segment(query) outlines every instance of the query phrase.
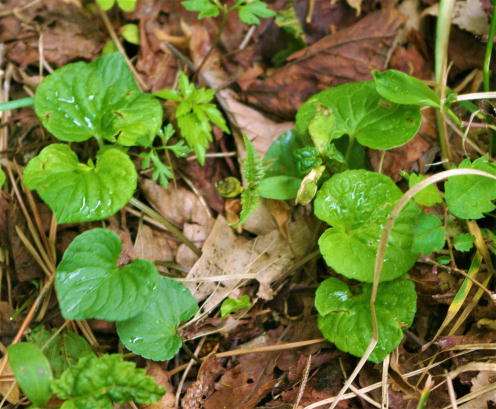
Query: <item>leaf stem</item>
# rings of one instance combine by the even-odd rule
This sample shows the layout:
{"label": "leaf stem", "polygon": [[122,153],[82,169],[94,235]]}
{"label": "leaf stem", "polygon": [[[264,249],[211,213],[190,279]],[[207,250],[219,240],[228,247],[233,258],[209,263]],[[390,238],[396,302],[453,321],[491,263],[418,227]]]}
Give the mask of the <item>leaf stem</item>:
{"label": "leaf stem", "polygon": [[17,99],[12,101],[0,102],[0,112],[12,110],[25,107],[32,106],[34,103],[34,99],[31,97],[27,97],[25,98]]}
{"label": "leaf stem", "polygon": [[496,33],[496,0],[492,0],[492,14],[489,32],[487,42],[485,53],[483,68],[483,87],[486,92],[490,90],[490,75],[491,77],[490,66],[491,62],[494,38]]}
{"label": "leaf stem", "polygon": [[354,146],[355,138],[351,136],[349,136],[348,144],[345,155],[345,160],[347,165],[349,165],[349,160],[352,153],[353,147]]}
{"label": "leaf stem", "polygon": [[171,222],[154,210],[143,203],[134,197],[128,202],[132,205],[138,209],[151,218],[155,220],[161,224],[173,235],[181,242],[185,244],[189,248],[198,256],[201,256],[201,250],[191,241],[186,237],[180,229]]}
{"label": "leaf stem", "polygon": [[[444,101],[446,92],[446,85],[448,50],[448,45],[451,27],[451,23],[455,0],[441,0],[439,6],[439,12],[437,21],[436,32],[435,57],[435,70],[436,90],[442,101]],[[451,152],[449,146],[448,133],[445,118],[444,103],[436,113],[436,117],[438,129],[442,160],[449,164],[451,161]]]}

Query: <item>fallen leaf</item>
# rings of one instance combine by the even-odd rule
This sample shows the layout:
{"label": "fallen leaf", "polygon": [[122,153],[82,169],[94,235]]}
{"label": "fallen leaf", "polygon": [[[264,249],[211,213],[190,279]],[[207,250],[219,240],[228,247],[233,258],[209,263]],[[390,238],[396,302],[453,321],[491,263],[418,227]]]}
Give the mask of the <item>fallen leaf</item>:
{"label": "fallen leaf", "polygon": [[[496,392],[494,389],[487,392],[481,394],[477,396],[471,400],[461,405],[458,405],[459,409],[474,409],[489,408],[491,403],[494,405],[496,404]],[[481,371],[470,381],[472,382],[471,393],[477,393],[481,389],[490,385],[494,385],[496,381],[496,372],[486,371]]]}
{"label": "fallen leaf", "polygon": [[[8,402],[14,405],[17,405],[20,399],[20,391],[17,383],[13,380],[6,381],[0,380],[0,396],[4,396]],[[2,377],[15,378],[8,362],[6,362],[7,358],[3,357],[0,361],[0,368],[4,368],[0,375]]]}
{"label": "fallen leaf", "polygon": [[165,392],[162,398],[158,401],[154,403],[147,405],[143,405],[143,408],[148,409],[175,409],[175,398],[174,389],[170,382],[170,378],[165,370],[161,366],[161,365],[155,362],[147,361],[146,368],[147,374],[153,378],[157,384],[164,388]]}
{"label": "fallen leaf", "polygon": [[[60,0],[44,0],[24,9],[20,14],[22,20],[12,13],[0,19],[0,42],[6,43],[6,58],[19,65],[24,69],[29,65],[39,63],[39,48],[42,47],[44,59],[50,64],[61,66],[76,59],[93,59],[99,54],[106,38],[106,33],[100,20],[80,6]],[[4,9],[8,10],[29,4],[31,0],[9,0],[3,3]]]}
{"label": "fallen leaf", "polygon": [[199,370],[197,378],[188,388],[181,402],[182,406],[182,409],[203,409],[205,400],[209,398],[215,390],[215,383],[220,375],[222,375],[225,371],[224,367],[220,364],[220,361],[213,356],[209,356],[202,364]]}
{"label": "fallen leaf", "polygon": [[174,260],[174,255],[177,248],[177,245],[165,232],[154,229],[143,223],[140,223],[134,244],[134,253],[137,258],[147,259],[160,262],[169,261]]}
{"label": "fallen leaf", "polygon": [[370,72],[375,69],[384,69],[399,30],[404,21],[404,17],[398,12],[393,9],[387,9],[369,14],[350,27],[329,35],[310,46],[291,55],[288,59],[289,63],[284,67],[274,70],[266,79],[253,82],[247,92],[243,94],[246,100],[253,105],[282,118],[292,118],[298,108],[308,97],[321,90],[331,86],[346,82],[370,79]]}
{"label": "fallen leaf", "polygon": [[222,216],[219,216],[203,248],[203,254],[191,269],[187,276],[188,286],[198,300],[206,300],[202,307],[202,312],[210,312],[247,279],[256,279],[260,284],[257,296],[266,300],[272,298],[272,286],[287,276],[288,270],[295,261],[305,255],[312,244],[311,239],[311,230],[307,223],[301,218],[288,224],[289,243],[277,229],[251,240],[236,235]]}
{"label": "fallen leaf", "polygon": [[266,353],[264,354],[250,354],[240,357],[237,365],[226,371],[219,381],[216,386],[216,391],[205,402],[205,409],[251,409],[255,408],[259,401],[272,389],[276,382],[273,371],[275,366],[276,358],[276,353]]}

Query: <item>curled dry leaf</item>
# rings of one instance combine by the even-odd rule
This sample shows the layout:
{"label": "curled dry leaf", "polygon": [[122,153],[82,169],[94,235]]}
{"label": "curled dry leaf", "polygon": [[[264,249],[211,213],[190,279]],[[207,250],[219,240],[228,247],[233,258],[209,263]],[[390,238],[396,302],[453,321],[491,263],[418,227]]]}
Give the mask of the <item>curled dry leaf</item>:
{"label": "curled dry leaf", "polygon": [[274,70],[266,79],[253,82],[244,96],[248,102],[266,111],[283,118],[291,118],[302,103],[311,95],[327,87],[350,81],[357,81],[370,79],[371,70],[385,68],[392,48],[399,30],[404,21],[404,17],[394,9],[388,9],[369,14],[352,26],[325,37],[309,47],[295,53],[287,59],[290,63],[279,69]]}
{"label": "curled dry leaf", "polygon": [[207,299],[202,308],[204,312],[213,310],[228,296],[247,279],[256,279],[260,285],[257,295],[264,299],[272,299],[272,286],[287,276],[289,270],[295,261],[307,254],[311,241],[311,228],[302,218],[288,224],[289,242],[277,229],[251,240],[235,235],[223,217],[219,216],[203,248],[203,254],[190,271],[187,277],[189,287],[195,297],[199,300]]}

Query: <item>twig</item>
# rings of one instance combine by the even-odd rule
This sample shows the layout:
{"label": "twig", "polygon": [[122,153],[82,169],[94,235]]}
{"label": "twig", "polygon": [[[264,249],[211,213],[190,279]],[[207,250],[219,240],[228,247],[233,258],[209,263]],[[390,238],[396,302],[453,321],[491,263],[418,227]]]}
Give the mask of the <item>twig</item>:
{"label": "twig", "polygon": [[147,84],[143,80],[129,59],[115,31],[106,13],[97,5],[98,12],[103,21],[106,28],[109,34],[117,48],[124,58],[128,66],[136,79],[141,90],[147,89]]}
{"label": "twig", "polygon": [[302,380],[298,394],[297,398],[293,406],[293,409],[298,409],[300,403],[304,393],[308,380],[311,366],[312,358],[312,354],[309,354],[306,365]]}
{"label": "twig", "polygon": [[205,337],[200,340],[198,345],[191,360],[189,362],[182,376],[178,386],[175,398],[175,407],[179,409],[179,403],[182,390],[187,377],[189,372],[193,366],[196,361],[197,363],[198,357],[200,353],[206,339]]}
{"label": "twig", "polygon": [[151,218],[155,220],[161,224],[172,234],[181,242],[191,249],[196,255],[201,256],[201,250],[191,241],[184,235],[182,231],[171,222],[154,210],[135,198],[131,198],[129,203],[140,210],[145,214]]}

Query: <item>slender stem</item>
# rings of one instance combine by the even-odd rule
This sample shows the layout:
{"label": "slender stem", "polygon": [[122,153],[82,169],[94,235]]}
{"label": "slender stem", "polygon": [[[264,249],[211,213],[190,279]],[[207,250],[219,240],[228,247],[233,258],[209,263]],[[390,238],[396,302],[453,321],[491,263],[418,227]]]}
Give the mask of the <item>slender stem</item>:
{"label": "slender stem", "polygon": [[145,214],[155,220],[161,224],[173,235],[181,242],[191,249],[196,255],[201,256],[201,250],[191,241],[186,237],[180,229],[171,222],[154,210],[135,198],[130,198],[132,199],[128,202],[140,210]]}
{"label": "slender stem", "polygon": [[485,53],[483,68],[483,87],[486,92],[490,90],[490,77],[491,73],[490,68],[494,39],[496,32],[496,0],[492,0],[492,14],[490,27],[487,42]]}
{"label": "slender stem", "polygon": [[349,136],[348,144],[345,155],[345,160],[347,165],[349,165],[349,160],[351,156],[355,140],[355,138],[351,136]]}
{"label": "slender stem", "polygon": [[[436,90],[441,99],[444,100],[446,91],[446,81],[448,50],[448,45],[451,27],[451,23],[455,0],[441,0],[439,6],[439,11],[436,30],[435,59],[435,70]],[[451,154],[449,146],[448,133],[445,120],[444,104],[440,110],[436,112],[436,116],[438,128],[442,160],[449,164],[451,161]]]}
{"label": "slender stem", "polygon": [[464,101],[478,100],[487,99],[496,99],[496,91],[489,91],[487,92],[478,92],[459,95],[455,98],[457,102]]}
{"label": "slender stem", "polygon": [[25,107],[32,106],[34,103],[34,99],[31,97],[25,97],[27,98],[23,98],[15,100],[3,102],[0,102],[0,112],[12,110]]}

